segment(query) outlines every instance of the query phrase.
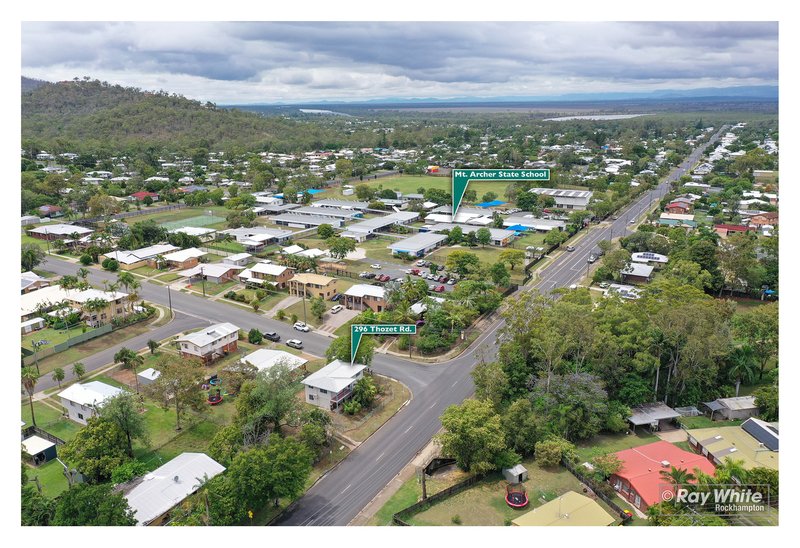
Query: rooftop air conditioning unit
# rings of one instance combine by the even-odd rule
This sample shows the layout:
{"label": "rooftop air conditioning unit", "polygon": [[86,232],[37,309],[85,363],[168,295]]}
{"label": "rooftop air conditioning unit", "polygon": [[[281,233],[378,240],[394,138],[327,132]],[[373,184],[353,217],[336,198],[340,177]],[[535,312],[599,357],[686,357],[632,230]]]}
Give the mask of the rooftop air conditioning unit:
{"label": "rooftop air conditioning unit", "polygon": [[662,467],[667,468],[671,467],[670,466],[670,462],[667,460],[662,460],[661,463]]}

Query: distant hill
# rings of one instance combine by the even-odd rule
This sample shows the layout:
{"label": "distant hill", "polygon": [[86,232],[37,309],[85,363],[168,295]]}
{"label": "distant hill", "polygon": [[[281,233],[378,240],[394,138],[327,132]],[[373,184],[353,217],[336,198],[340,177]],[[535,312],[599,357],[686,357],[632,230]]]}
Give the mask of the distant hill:
{"label": "distant hill", "polygon": [[24,93],[35,90],[39,87],[48,83],[47,81],[25,77],[26,76],[21,76],[21,92]]}
{"label": "distant hill", "polygon": [[22,96],[22,138],[48,150],[68,148],[80,151],[107,149],[117,150],[140,149],[152,146],[167,146],[175,150],[188,147],[223,148],[235,147],[262,148],[281,146],[313,147],[316,142],[313,133],[298,127],[298,122],[278,117],[267,117],[234,109],[218,109],[213,103],[203,103],[161,91],[153,92],[113,85],[95,80],[76,80],[54,83],[44,83]]}

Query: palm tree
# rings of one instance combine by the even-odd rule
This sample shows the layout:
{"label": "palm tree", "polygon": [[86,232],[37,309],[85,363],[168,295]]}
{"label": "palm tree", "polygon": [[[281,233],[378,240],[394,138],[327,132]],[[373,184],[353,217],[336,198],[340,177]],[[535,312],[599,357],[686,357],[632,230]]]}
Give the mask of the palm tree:
{"label": "palm tree", "polygon": [[745,467],[745,461],[740,459],[734,459],[730,457],[726,457],[721,464],[717,466],[714,475],[717,479],[719,483],[729,484],[734,483],[743,483],[747,481],[748,473]]}
{"label": "palm tree", "polygon": [[81,380],[86,372],[85,365],[80,362],[75,362],[72,367],[72,371],[77,380]]}
{"label": "palm tree", "polygon": [[151,339],[147,341],[147,345],[151,353],[151,354],[155,354],[156,349],[158,348],[159,344],[157,341]]}
{"label": "palm tree", "polygon": [[52,375],[52,380],[56,381],[58,384],[59,390],[61,387],[61,383],[65,378],[65,371],[61,368],[55,368]]}
{"label": "palm tree", "polygon": [[78,283],[78,279],[77,276],[69,275],[64,275],[59,279],[58,284],[60,288],[64,290],[68,290],[76,288]]}
{"label": "palm tree", "polygon": [[690,483],[691,481],[696,480],[696,476],[685,469],[677,468],[673,465],[669,471],[663,470],[660,473],[661,477],[668,482],[676,486],[684,486]]}
{"label": "palm tree", "polygon": [[88,269],[84,267],[80,267],[76,273],[77,277],[84,281],[86,281],[89,274],[90,273]]}
{"label": "palm tree", "polygon": [[35,392],[35,387],[40,375],[34,368],[27,366],[22,368],[21,373],[21,378],[22,384],[29,397],[29,403],[33,425],[36,426],[36,422],[34,413],[34,409],[32,401],[32,397]]}
{"label": "palm tree", "polygon": [[128,288],[129,292],[127,299],[132,313],[134,304],[139,298],[138,291],[141,287],[141,283],[134,278],[129,284]]}
{"label": "palm tree", "polygon": [[91,316],[107,308],[109,304],[107,300],[100,298],[93,298],[87,300],[83,305],[83,310],[89,313]]}
{"label": "palm tree", "polygon": [[123,347],[114,356],[114,362],[120,363],[126,369],[131,369],[133,372],[135,380],[137,393],[139,393],[139,384],[137,372],[137,367],[143,364],[144,358],[136,353],[136,352],[130,349]]}
{"label": "palm tree", "polygon": [[730,366],[728,373],[729,378],[736,383],[735,394],[738,398],[741,382],[751,383],[754,381],[757,367],[755,354],[751,346],[746,345],[735,348],[728,358]]}

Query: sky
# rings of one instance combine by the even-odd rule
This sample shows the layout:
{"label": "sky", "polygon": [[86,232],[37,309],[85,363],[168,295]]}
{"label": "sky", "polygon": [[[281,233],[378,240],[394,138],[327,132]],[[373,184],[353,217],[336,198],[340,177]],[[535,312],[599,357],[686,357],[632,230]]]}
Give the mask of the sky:
{"label": "sky", "polygon": [[52,81],[88,76],[116,84],[179,93],[190,98],[224,104],[366,100],[386,98],[523,97],[558,95],[569,93],[626,92],[778,84],[778,24],[770,22],[608,22],[604,23],[486,22],[184,22],[22,22],[22,75]]}

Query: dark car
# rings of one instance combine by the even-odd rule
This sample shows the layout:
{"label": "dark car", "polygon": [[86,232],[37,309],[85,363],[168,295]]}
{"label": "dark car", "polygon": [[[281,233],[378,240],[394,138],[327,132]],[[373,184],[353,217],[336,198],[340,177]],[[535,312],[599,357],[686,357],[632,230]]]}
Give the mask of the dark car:
{"label": "dark car", "polygon": [[275,332],[263,332],[263,337],[271,341],[275,342],[280,341],[280,335]]}
{"label": "dark car", "polygon": [[335,302],[340,300],[342,296],[342,294],[335,294],[331,299],[332,302]]}

